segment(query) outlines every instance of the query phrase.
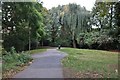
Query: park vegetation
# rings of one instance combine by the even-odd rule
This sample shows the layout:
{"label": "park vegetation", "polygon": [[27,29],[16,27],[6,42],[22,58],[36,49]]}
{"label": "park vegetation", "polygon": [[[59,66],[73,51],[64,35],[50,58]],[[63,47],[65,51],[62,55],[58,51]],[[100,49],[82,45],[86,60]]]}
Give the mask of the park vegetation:
{"label": "park vegetation", "polygon": [[3,38],[2,46],[1,51],[2,49],[2,53],[3,73],[3,78],[9,78],[16,74],[18,72],[24,69],[25,66],[29,65],[29,64],[32,60],[30,54],[40,52],[45,51],[45,49],[39,50],[40,49],[29,51],[26,50],[36,49],[37,45],[37,43],[44,35],[45,34],[44,29],[44,12],[45,12],[43,7],[41,3],[31,2],[21,3],[23,2],[4,2],[0,3],[2,4],[2,40]]}
{"label": "park vegetation", "polygon": [[45,29],[48,35],[48,41],[51,42],[50,46],[56,46],[60,44],[60,45],[64,46],[77,48],[92,49],[111,50],[113,50],[120,49],[120,29],[119,20],[120,22],[119,9],[119,3],[110,3],[96,2],[92,10],[93,11],[90,11],[86,10],[86,8],[76,4],[71,4],[55,7],[49,10],[47,18],[48,19],[48,23],[46,27],[44,27],[48,29]]}
{"label": "park vegetation", "polygon": [[[4,65],[4,69],[7,70],[11,69],[15,66],[20,64],[21,63],[27,63],[32,60],[31,59],[29,55],[26,55],[26,53],[29,50],[40,48],[43,46],[52,46],[56,47],[60,45],[64,47],[70,47],[82,49],[89,49],[110,50],[120,50],[120,2],[111,2],[113,3],[107,2],[96,2],[92,10],[93,11],[88,11],[85,7],[81,7],[81,6],[74,3],[69,4],[65,5],[60,5],[57,7],[52,7],[54,8],[48,10],[44,7],[42,6],[43,2],[23,2],[25,3],[19,2],[3,2],[1,3],[2,7],[2,12],[0,15],[2,15],[2,29],[0,34],[2,34],[2,47],[3,53],[2,51]],[[11,64],[11,62],[15,62],[13,61],[17,61],[20,63]]]}
{"label": "park vegetation", "polygon": [[68,56],[62,60],[62,61],[64,67],[63,68],[63,73],[65,78],[115,78],[117,79],[119,77],[118,72],[119,74],[118,67],[119,69],[118,64],[118,53],[116,52],[105,51],[101,50],[97,50],[83,49],[66,48],[65,48],[60,50],[61,51],[68,53]]}
{"label": "park vegetation", "polygon": [[5,78],[10,78],[16,74],[18,72],[23,70],[25,66],[29,65],[29,63],[33,60],[29,53],[27,52],[22,52],[18,53],[16,52],[14,47],[13,46],[9,52],[5,51],[2,52],[2,56],[3,54],[2,59],[3,60],[2,63],[3,63],[2,68],[2,77]]}
{"label": "park vegetation", "polygon": [[119,49],[120,43],[120,28],[119,21],[120,23],[119,8],[119,2],[110,3],[106,2],[96,2],[92,10],[93,11],[90,11],[86,10],[86,8],[76,4],[75,3],[71,4],[54,7],[52,9],[48,10],[41,5],[43,4],[39,2],[35,3],[36,2],[28,3],[18,3],[13,2],[9,3],[6,2],[2,3],[2,37],[4,41],[3,42],[3,48],[8,51],[9,51],[11,47],[15,47],[16,51],[19,52],[27,50],[34,49],[40,46],[58,46],[58,45],[70,47],[79,48],[98,49],[111,50],[115,50]]}

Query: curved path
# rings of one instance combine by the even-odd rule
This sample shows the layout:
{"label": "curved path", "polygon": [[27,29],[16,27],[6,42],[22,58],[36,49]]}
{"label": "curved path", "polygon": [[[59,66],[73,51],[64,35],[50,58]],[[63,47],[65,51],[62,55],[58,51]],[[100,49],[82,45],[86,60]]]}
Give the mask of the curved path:
{"label": "curved path", "polygon": [[36,54],[32,55],[32,56],[34,59],[33,63],[24,70],[21,72],[15,75],[14,78],[63,78],[63,74],[62,70],[61,59],[65,57],[67,54],[56,50],[57,49],[49,49],[45,52]]}

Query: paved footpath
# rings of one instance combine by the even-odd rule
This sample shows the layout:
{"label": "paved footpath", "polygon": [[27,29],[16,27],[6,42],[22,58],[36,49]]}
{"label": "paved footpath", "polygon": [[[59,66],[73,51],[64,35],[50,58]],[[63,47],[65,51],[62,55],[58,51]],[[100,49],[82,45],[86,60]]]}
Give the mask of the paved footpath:
{"label": "paved footpath", "polygon": [[13,78],[63,78],[63,74],[62,70],[61,59],[65,57],[67,54],[56,50],[57,49],[49,49],[45,52],[36,54],[32,55],[32,56],[34,59],[33,63],[24,70],[21,72],[15,75]]}

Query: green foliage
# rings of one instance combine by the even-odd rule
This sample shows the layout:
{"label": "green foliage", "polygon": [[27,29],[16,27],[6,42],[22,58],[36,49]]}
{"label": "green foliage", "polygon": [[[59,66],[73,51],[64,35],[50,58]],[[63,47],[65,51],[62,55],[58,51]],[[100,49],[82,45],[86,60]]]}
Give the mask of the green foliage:
{"label": "green foliage", "polygon": [[[117,47],[120,41],[119,34],[120,31],[119,26],[119,3],[114,3],[116,2],[111,3],[107,2],[96,2],[94,6],[92,11],[90,12],[85,9],[85,7],[81,7],[80,5],[75,4],[71,4],[55,7],[49,10],[48,12],[48,16],[46,17],[48,21],[47,25],[46,26],[46,31],[49,38],[50,39],[46,38],[51,41],[51,45],[54,46],[56,46],[60,44],[63,45],[75,47],[80,48],[83,46],[82,48],[86,48],[103,49],[108,49],[106,50],[113,49],[118,49],[118,47]],[[92,28],[93,25],[96,26],[96,29]],[[84,47],[85,46],[87,47]]]}
{"label": "green foliage", "polygon": [[93,44],[93,43],[97,42],[99,36],[99,32],[93,32],[89,33],[86,33],[84,37],[85,41],[85,43],[87,43],[89,45]]}
{"label": "green foliage", "polygon": [[117,49],[118,44],[118,40],[117,39],[112,37],[107,34],[110,33],[106,31],[108,30],[102,30],[101,32],[95,31],[84,33],[80,34],[80,35],[83,40],[83,44],[81,44],[81,41],[80,44],[81,45],[85,46],[83,45],[88,45],[89,47],[87,48],[99,49],[103,49],[107,50],[112,49]]}
{"label": "green foliage", "polygon": [[3,2],[2,5],[2,15],[3,21],[2,19],[3,33],[3,37],[4,43],[3,41],[3,46],[8,52],[13,45],[15,47],[17,51],[21,51],[26,50],[26,45],[30,44],[28,43],[29,41],[32,42],[41,40],[42,36],[46,35],[45,34],[44,29],[44,20],[43,22],[44,17],[42,4],[37,2],[27,2],[23,3],[19,2],[18,3],[14,2],[8,3],[10,2]]}
{"label": "green foliage", "polygon": [[70,4],[67,6],[68,5],[64,6],[66,11],[64,13],[63,21],[63,25],[65,32],[66,32],[70,35],[68,36],[71,36],[71,39],[73,42],[72,41],[73,47],[76,47],[75,39],[76,41],[79,37],[79,33],[86,32],[89,28],[90,30],[90,25],[88,25],[89,20],[90,16],[89,10],[88,12],[85,8],[75,4]]}
{"label": "green foliage", "polygon": [[[51,39],[50,39],[53,45],[54,43],[57,44],[55,43],[60,44],[61,44],[65,43],[67,45],[65,46],[71,45],[71,40],[75,41],[78,37],[79,39],[79,33],[84,32],[85,32],[91,28],[90,24],[89,26],[88,24],[90,16],[90,12],[85,9],[85,7],[81,7],[80,5],[74,4],[70,4],[66,5],[55,7],[49,10],[47,18],[48,22],[46,26],[46,30],[50,38],[51,36]],[[74,44],[76,44],[75,42]],[[59,42],[60,40],[60,43]]]}
{"label": "green foliage", "polygon": [[68,40],[70,39],[58,39],[56,42],[58,47],[58,45],[61,45],[63,47],[70,47],[72,45],[69,43],[72,43]]}
{"label": "green foliage", "polygon": [[115,9],[115,21],[116,27],[113,33],[113,35],[115,38],[116,36],[119,42],[120,45],[120,23],[119,25],[120,21],[120,0],[117,4],[116,2]]}
{"label": "green foliage", "polygon": [[116,11],[120,11],[119,10],[117,5],[119,5],[119,2],[110,2],[112,3],[106,2],[96,2],[93,8],[92,12],[91,23],[89,23],[96,26],[96,30],[94,33],[93,29],[94,30],[93,28],[91,33],[91,31],[85,35],[87,35],[88,36],[84,37],[86,43],[90,44],[88,45],[94,44],[96,45],[96,49],[98,49],[98,46],[99,48],[100,46],[102,50],[103,48],[101,47],[105,47],[107,48],[104,48],[108,50],[111,49],[118,49],[118,47],[117,47],[119,43],[119,25],[118,27],[117,23],[119,20],[118,18],[119,12]]}
{"label": "green foliage", "polygon": [[3,56],[2,55],[3,65],[3,71],[4,71],[16,68],[17,66],[21,66],[24,65],[32,60],[31,56],[27,53],[23,52],[19,53],[16,52],[14,47],[12,47],[10,51],[11,52],[4,51],[2,52]]}

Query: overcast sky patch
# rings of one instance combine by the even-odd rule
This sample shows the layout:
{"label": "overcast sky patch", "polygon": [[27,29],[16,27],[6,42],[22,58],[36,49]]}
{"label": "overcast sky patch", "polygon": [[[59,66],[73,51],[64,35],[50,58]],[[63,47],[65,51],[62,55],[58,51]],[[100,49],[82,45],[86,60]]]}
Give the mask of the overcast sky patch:
{"label": "overcast sky patch", "polygon": [[82,6],[81,7],[83,7],[83,6],[86,7],[87,10],[91,11],[94,5],[95,1],[96,0],[42,0],[43,2],[43,6],[47,8],[47,9],[51,9],[53,7],[57,7],[59,5],[65,5],[71,3],[75,3]]}

